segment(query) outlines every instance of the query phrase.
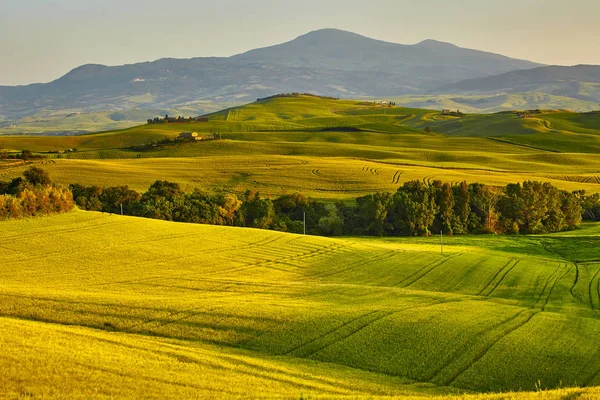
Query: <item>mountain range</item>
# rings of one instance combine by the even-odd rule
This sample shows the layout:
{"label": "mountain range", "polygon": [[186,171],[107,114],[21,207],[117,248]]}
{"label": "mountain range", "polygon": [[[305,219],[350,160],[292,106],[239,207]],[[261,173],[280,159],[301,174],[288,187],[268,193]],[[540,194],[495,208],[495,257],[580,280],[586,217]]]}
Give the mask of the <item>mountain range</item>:
{"label": "mountain range", "polygon": [[491,53],[461,48],[451,44],[430,40],[413,45],[396,44],[368,38],[354,33],[332,29],[325,29],[306,34],[284,44],[253,50],[236,56],[183,59],[166,59],[121,66],[83,65],[50,83],[11,87],[0,85],[0,116],[19,117],[46,110],[78,109],[87,112],[106,110],[175,107],[200,101],[223,102],[250,102],[257,98],[285,92],[305,92],[345,98],[369,98],[446,93],[487,93],[531,91],[594,101],[600,100],[600,66],[552,67]]}

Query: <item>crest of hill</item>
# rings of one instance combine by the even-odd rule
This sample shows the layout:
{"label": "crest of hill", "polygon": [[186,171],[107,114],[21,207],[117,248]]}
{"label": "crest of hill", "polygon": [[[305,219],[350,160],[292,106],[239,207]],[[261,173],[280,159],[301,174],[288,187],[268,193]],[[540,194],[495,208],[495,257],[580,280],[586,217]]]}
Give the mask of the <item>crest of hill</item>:
{"label": "crest of hill", "polygon": [[251,63],[269,63],[299,67],[370,71],[388,71],[392,69],[403,69],[407,72],[415,73],[414,68],[432,68],[440,74],[447,74],[458,77],[463,75],[478,76],[486,76],[518,69],[533,68],[540,65],[529,61],[514,59],[496,54],[463,48],[447,43],[431,40],[427,40],[414,45],[399,44],[373,39],[354,33],[336,29],[321,29],[301,36],[287,43],[254,50],[232,57],[233,59]]}

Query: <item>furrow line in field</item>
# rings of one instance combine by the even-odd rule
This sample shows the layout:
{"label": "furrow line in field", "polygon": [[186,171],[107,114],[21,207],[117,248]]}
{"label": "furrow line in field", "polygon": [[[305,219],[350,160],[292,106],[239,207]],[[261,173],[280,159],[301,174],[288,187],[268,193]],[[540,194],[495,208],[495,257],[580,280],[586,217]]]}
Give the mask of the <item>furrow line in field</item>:
{"label": "furrow line in field", "polygon": [[[592,310],[595,310],[594,306],[593,295],[593,286],[594,278],[595,280],[598,276],[600,272],[600,267],[592,277],[588,285],[588,294],[589,298],[590,306]],[[599,301],[600,303],[600,299],[599,297]]]}
{"label": "furrow line in field", "polygon": [[491,296],[492,294],[500,285],[508,275],[520,262],[520,260],[517,260],[514,264],[514,265],[504,272],[500,279],[494,286],[492,289],[486,296],[487,297]]}
{"label": "furrow line in field", "polygon": [[[177,279],[185,277],[191,277],[197,275],[201,275],[205,276],[209,275],[214,276],[239,272],[246,270],[251,267],[275,261],[276,257],[274,260],[265,260],[253,263],[244,263],[240,266],[214,272],[209,272],[205,271],[199,272],[191,272],[177,275],[159,276],[150,277],[142,279],[110,282],[88,285],[89,286],[105,286],[117,284],[127,284],[147,282],[149,281],[167,279]],[[225,253],[229,251],[222,249],[218,249],[211,251],[206,251],[202,252],[202,256],[217,253]],[[251,244],[238,246],[234,250],[241,250],[251,248],[255,246],[255,242]],[[192,259],[198,256],[197,254],[191,254],[186,256],[178,258],[178,262],[188,259]],[[139,261],[124,265],[121,267],[135,266],[139,265]],[[278,236],[273,239],[268,241],[269,244],[281,239],[281,236]],[[84,274],[89,274],[90,270],[78,273],[79,275]],[[267,238],[260,241],[266,243]],[[284,258],[289,258],[294,256],[288,256]],[[161,262],[154,262],[155,265]],[[302,254],[311,254],[309,252]]]}
{"label": "furrow line in field", "polygon": [[[135,380],[138,384],[142,384],[141,381],[157,383],[169,386],[182,387],[180,388],[188,389],[192,388],[198,390],[210,391],[212,389],[208,386],[204,386],[196,384],[183,383],[175,381],[153,377],[140,375],[139,373],[129,373],[122,370],[113,370],[109,368],[93,365],[76,361],[71,361],[72,364],[90,370],[99,371],[104,374],[115,376],[115,381],[119,381],[125,378],[130,378]],[[234,397],[236,397],[237,392],[225,389],[222,393],[227,393]],[[216,364],[212,367],[222,369],[223,367]]]}
{"label": "furrow line in field", "polygon": [[309,353],[304,353],[297,356],[303,358],[307,358],[336,344],[342,341],[347,339],[353,335],[361,331],[374,323],[384,319],[394,314],[394,311],[388,311],[386,312],[380,311],[376,317],[372,319],[368,319],[363,323],[359,322],[358,327],[354,329],[347,333],[342,334],[342,336],[338,337],[332,337],[324,343],[315,349],[307,349]]}
{"label": "furrow line in field", "polygon": [[[504,338],[526,325],[538,312],[534,312],[523,311],[501,324],[498,328],[493,331],[488,332],[490,337],[484,340],[483,347],[477,348],[477,346],[471,349],[475,353],[471,355],[470,354],[468,359],[456,366],[458,370],[451,372],[451,375],[444,379],[438,380],[438,384],[445,386],[449,386],[454,382],[465,372],[485,356],[491,348]],[[511,324],[514,320],[515,324]]]}
{"label": "furrow line in field", "polygon": [[535,303],[534,307],[538,305],[540,302],[550,283],[554,277],[558,273],[561,268],[562,264],[560,262],[558,266],[554,271],[547,279]]}
{"label": "furrow line in field", "polygon": [[316,252],[313,249],[305,252],[283,257],[251,263],[246,263],[234,269],[229,269],[212,274],[213,276],[217,275],[230,274],[233,272],[239,272],[253,268],[264,266],[270,263],[283,263],[295,261],[299,259],[303,260],[334,253],[344,247],[337,244],[333,244]]}
{"label": "furrow line in field", "polygon": [[[397,283],[390,286],[394,287],[398,286],[403,285],[402,287],[406,287],[410,286],[422,278],[427,275],[435,269],[444,264],[450,260],[458,257],[465,253],[456,253],[454,255],[438,259],[437,260],[426,265],[418,270],[412,274],[406,277]],[[416,279],[409,281],[409,280],[413,278],[416,277]],[[408,280],[409,283],[404,285]]]}
{"label": "furrow line in field", "polygon": [[192,309],[188,310],[181,310],[172,312],[169,314],[161,318],[152,318],[147,320],[141,321],[133,325],[129,326],[128,330],[131,332],[135,332],[141,330],[139,329],[145,325],[146,325],[162,320],[173,318],[177,316],[182,314],[191,312],[197,309]]}
{"label": "furrow line in field", "polygon": [[330,277],[334,275],[342,274],[360,267],[377,262],[383,261],[394,257],[398,255],[398,251],[390,250],[382,255],[381,255],[357,261],[346,265],[347,268],[329,273],[313,275],[312,278],[316,278],[320,279]]}
{"label": "furrow line in field", "polygon": [[321,274],[312,277],[323,278],[330,277],[336,275],[342,274],[363,266],[377,262],[383,261],[394,257],[398,254],[396,251],[390,250],[390,251],[382,255],[354,262],[355,263],[346,264],[346,268],[340,271],[336,271],[329,273]]}
{"label": "furrow line in field", "polygon": [[[517,261],[514,259],[510,259],[505,265],[498,270],[494,276],[483,289],[478,292],[477,296],[481,296],[492,284],[505,269],[514,262]],[[489,296],[489,293],[488,295],[485,296]]]}
{"label": "furrow line in field", "polygon": [[[343,383],[333,378],[310,376],[300,372],[292,372],[288,369],[281,368],[267,367],[257,364],[249,362],[245,360],[220,353],[218,356],[219,360],[227,360],[232,366],[245,368],[249,371],[241,370],[242,373],[253,374],[257,371],[261,371],[261,374],[257,374],[257,376],[266,378],[273,380],[272,375],[273,373],[280,374],[288,378],[294,386],[310,387],[306,384],[302,382],[299,386],[296,380],[292,381],[291,378],[305,380],[303,381],[309,380],[316,390],[320,393],[324,393],[322,387],[317,387],[315,383],[329,386],[327,394],[334,393],[340,395],[346,394],[342,389],[353,391],[357,391],[357,388],[351,384]],[[280,379],[274,379],[276,380],[286,382]]]}
{"label": "furrow line in field", "polygon": [[597,280],[597,286],[596,284],[597,288],[595,289],[597,289],[597,293],[599,301],[600,301],[600,279]]}
{"label": "furrow line in field", "polygon": [[570,289],[571,296],[581,301],[581,299],[580,297],[575,295],[574,290],[576,286],[579,281],[579,277],[580,271],[579,264],[576,262],[573,263],[576,269],[576,273],[574,282]]}
{"label": "furrow line in field", "polygon": [[[431,381],[437,384],[442,384],[455,378],[463,371],[467,369],[472,363],[471,361],[474,357],[469,358],[469,351],[475,352],[480,341],[485,346],[486,340],[489,341],[500,333],[498,330],[516,320],[527,311],[521,310],[508,318],[498,322],[489,327],[484,330],[472,335],[465,343],[454,351],[446,362],[430,373],[422,380],[427,381]],[[441,375],[449,375],[444,379]]]}
{"label": "furrow line in field", "polygon": [[403,176],[403,171],[398,171],[398,175],[397,175],[394,183],[397,184],[399,184],[402,174]]}
{"label": "furrow line in field", "polygon": [[[421,304],[388,311],[380,310],[368,313],[341,325],[334,329],[302,345],[298,346],[286,354],[298,357],[306,358],[319,352],[356,334],[374,323],[384,319],[394,314],[406,311],[413,311],[419,309],[427,308],[448,302],[444,300],[437,300],[426,304]],[[350,331],[343,332],[347,327]]]}
{"label": "furrow line in field", "polygon": [[360,319],[366,318],[372,315],[376,314],[381,313],[381,310],[375,310],[361,315],[343,323],[328,331],[306,342],[292,348],[288,350],[281,355],[291,355],[299,350],[312,344],[328,336]]}
{"label": "furrow line in field", "polygon": [[568,273],[570,269],[566,263],[565,263],[562,268],[563,273],[559,273],[552,284],[541,310],[544,312],[550,300],[553,291],[556,286],[557,283]]}
{"label": "furrow line in field", "polygon": [[[2,238],[3,242],[6,243],[10,240],[15,239],[15,241],[21,241],[25,238],[33,236],[38,236],[44,234],[50,234],[54,237],[61,234],[66,233],[79,233],[83,231],[90,230],[96,231],[100,228],[106,227],[114,225],[126,225],[130,223],[126,221],[108,221],[110,222],[98,223],[91,224],[88,226],[77,226],[73,228],[63,228],[62,230],[60,226],[49,227],[47,231],[42,230],[32,231],[28,231],[22,234],[7,235]],[[101,218],[101,217],[89,219],[90,224],[96,220]]]}

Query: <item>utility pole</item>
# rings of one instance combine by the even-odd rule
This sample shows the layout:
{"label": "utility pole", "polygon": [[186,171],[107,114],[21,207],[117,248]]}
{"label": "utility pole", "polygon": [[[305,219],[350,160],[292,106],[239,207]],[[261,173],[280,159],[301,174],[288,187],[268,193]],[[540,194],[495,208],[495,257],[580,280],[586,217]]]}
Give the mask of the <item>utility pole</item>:
{"label": "utility pole", "polygon": [[123,205],[121,202],[120,206],[121,212],[121,216],[123,216]]}
{"label": "utility pole", "polygon": [[441,253],[442,257],[444,255],[443,242],[443,230],[440,231],[441,248]]}
{"label": "utility pole", "polygon": [[307,213],[303,212],[303,234],[306,235],[306,214]]}

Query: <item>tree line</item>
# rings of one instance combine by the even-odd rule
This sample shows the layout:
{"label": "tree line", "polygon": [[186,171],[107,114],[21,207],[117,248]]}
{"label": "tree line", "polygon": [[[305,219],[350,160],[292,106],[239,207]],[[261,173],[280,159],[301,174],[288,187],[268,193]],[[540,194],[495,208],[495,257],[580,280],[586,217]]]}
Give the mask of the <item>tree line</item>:
{"label": "tree line", "polygon": [[47,172],[37,167],[31,167],[22,174],[24,175],[7,182],[0,181],[0,220],[4,220],[66,212],[73,209],[74,202],[71,190],[58,185],[53,184]]}
{"label": "tree line", "polygon": [[47,172],[37,167],[31,167],[20,177],[7,182],[0,182],[0,219],[17,218],[69,211],[75,203],[81,209],[181,222],[248,227],[291,232],[331,236],[350,235],[395,236],[426,236],[443,232],[448,235],[493,233],[498,234],[533,234],[557,232],[575,228],[584,220],[600,221],[600,198],[598,194],[589,195],[584,191],[569,192],[558,189],[549,183],[530,181],[499,187],[474,183],[449,184],[438,181],[407,181],[394,192],[380,192],[356,198],[354,204],[347,204],[341,201],[331,204],[326,204],[297,193],[283,195],[276,198],[265,197],[255,190],[249,190],[240,195],[229,193],[215,195],[196,190],[186,194],[177,183],[160,180],[153,183],[146,192],[140,193],[125,186],[103,187],[72,184],[67,188],[53,184]]}
{"label": "tree line", "polygon": [[340,201],[330,205],[307,197],[300,193],[282,195],[276,198],[264,197],[256,190],[249,190],[239,196],[232,193],[211,195],[197,189],[186,194],[177,183],[159,180],[153,183],[145,193],[138,193],[125,186],[102,188],[95,186],[70,185],[76,204],[82,209],[100,211],[180,222],[249,227],[299,233],[303,232],[305,216],[307,233],[328,236],[352,235],[391,236],[426,236],[442,232],[449,235],[493,233],[498,234],[533,234],[557,232],[576,228],[584,220],[600,220],[600,196],[588,195],[583,191],[569,192],[558,189],[549,183],[530,181],[500,187],[464,182],[454,185],[437,181],[430,182],[414,181],[407,182],[394,193],[381,192],[357,198],[352,206]]}

